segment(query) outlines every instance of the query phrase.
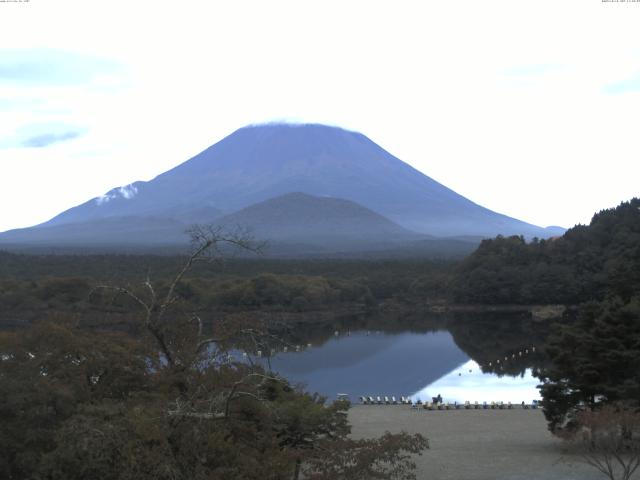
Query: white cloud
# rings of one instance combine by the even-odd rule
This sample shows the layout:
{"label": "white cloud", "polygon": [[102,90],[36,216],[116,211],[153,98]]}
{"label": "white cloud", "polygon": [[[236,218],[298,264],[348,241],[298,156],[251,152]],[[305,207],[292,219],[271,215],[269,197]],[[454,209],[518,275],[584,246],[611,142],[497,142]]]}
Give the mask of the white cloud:
{"label": "white cloud", "polygon": [[96,197],[95,201],[97,205],[102,205],[107,203],[116,197],[117,196],[110,192],[107,193],[98,197]]}
{"label": "white cloud", "polygon": [[137,187],[133,185],[129,184],[131,185],[123,186],[118,188],[118,191],[123,198],[128,199],[132,199],[138,192]]}
{"label": "white cloud", "polygon": [[138,191],[137,187],[132,184],[128,184],[130,185],[123,186],[113,189],[106,193],[95,198],[96,205],[102,205],[107,203],[117,198],[123,198],[127,200],[134,198]]}

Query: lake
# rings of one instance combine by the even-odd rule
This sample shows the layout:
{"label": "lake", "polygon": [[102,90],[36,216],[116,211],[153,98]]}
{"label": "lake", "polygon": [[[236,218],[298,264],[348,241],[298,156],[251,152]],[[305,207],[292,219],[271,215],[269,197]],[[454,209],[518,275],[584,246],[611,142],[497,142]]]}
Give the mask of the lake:
{"label": "lake", "polygon": [[[530,345],[524,345],[517,353],[514,349],[505,362],[502,353],[496,360],[506,365],[510,362],[518,362],[522,365],[517,376],[500,375],[481,369],[476,361],[459,348],[450,331],[389,333],[378,331],[356,331],[352,332],[341,332],[319,345],[306,346],[299,351],[276,352],[270,359],[271,368],[295,383],[304,383],[309,392],[316,392],[333,399],[339,393],[348,394],[352,401],[357,401],[359,396],[410,396],[414,400],[428,400],[440,394],[445,402],[485,402],[498,401],[518,403],[541,399],[536,386],[539,382],[526,367]],[[266,364],[266,360],[262,357],[261,363]]]}

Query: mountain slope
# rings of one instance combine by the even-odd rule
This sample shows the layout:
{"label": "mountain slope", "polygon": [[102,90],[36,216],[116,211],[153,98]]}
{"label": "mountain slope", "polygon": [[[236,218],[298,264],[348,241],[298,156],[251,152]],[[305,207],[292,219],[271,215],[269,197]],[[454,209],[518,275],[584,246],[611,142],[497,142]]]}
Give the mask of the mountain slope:
{"label": "mountain slope", "polygon": [[382,216],[354,202],[342,199],[317,197],[298,192],[287,194],[252,205],[237,212],[219,219],[217,223],[231,227],[238,225],[249,227],[257,238],[290,242],[322,243],[359,242],[397,243],[416,240],[422,237],[401,227]]}
{"label": "mountain slope", "polygon": [[[316,197],[301,193],[291,193],[252,205],[235,213],[211,221],[210,223],[223,226],[232,231],[237,229],[248,230],[255,239],[269,241],[269,249],[265,253],[281,256],[307,254],[323,254],[329,252],[378,251],[404,247],[419,241],[428,241],[429,237],[408,231],[380,215],[353,202],[341,199]],[[6,232],[0,236],[0,245],[5,244],[31,246],[83,247],[87,246],[102,247],[116,246],[131,247],[165,247],[184,245],[188,239],[185,232],[190,225],[188,216],[182,220],[133,216],[117,217],[113,216],[84,222],[64,223]],[[201,211],[210,217],[214,212],[206,209]]]}
{"label": "mountain slope", "polygon": [[[292,192],[303,192],[311,195],[334,197],[353,201],[386,217],[404,227],[422,233],[439,236],[473,235],[486,236],[518,234],[546,237],[550,235],[545,229],[493,212],[472,202],[416,170],[387,152],[362,134],[320,125],[265,125],[242,128],[189,160],[148,182],[139,182],[112,190],[106,194],[60,214],[44,225],[58,225],[112,217],[137,216],[168,217],[167,212],[181,212],[186,215],[193,211],[209,208],[231,213],[255,203]],[[190,215],[195,221],[198,215]]]}
{"label": "mountain slope", "polygon": [[0,245],[23,246],[89,247],[130,246],[142,246],[146,245],[150,247],[186,244],[188,238],[184,233],[189,224],[172,219],[148,217],[126,216],[124,217],[113,217],[98,219],[94,218],[83,222],[47,225],[39,227],[13,230],[0,234]]}

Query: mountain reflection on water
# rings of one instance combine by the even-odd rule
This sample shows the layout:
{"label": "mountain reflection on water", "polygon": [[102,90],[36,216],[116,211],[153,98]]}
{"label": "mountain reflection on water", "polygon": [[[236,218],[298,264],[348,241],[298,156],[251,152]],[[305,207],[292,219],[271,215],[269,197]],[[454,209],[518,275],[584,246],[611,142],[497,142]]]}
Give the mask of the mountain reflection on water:
{"label": "mountain reflection on water", "polygon": [[312,346],[300,352],[280,352],[271,358],[271,368],[295,383],[303,383],[309,392],[317,392],[332,399],[339,393],[347,393],[354,402],[361,395],[410,396],[425,400],[440,393],[445,401],[509,401],[519,403],[524,400],[528,402],[539,397],[535,387],[538,382],[527,370],[519,377],[498,376],[491,373],[482,373],[477,364],[457,346],[451,333],[447,331],[386,333],[360,331],[334,337],[319,346]]}
{"label": "mountain reflection on water", "polygon": [[469,361],[413,394],[411,397],[414,401],[418,399],[430,401],[434,397],[440,394],[445,402],[453,402],[464,403],[465,401],[482,403],[499,402],[519,404],[523,401],[530,404],[532,400],[541,400],[537,386],[541,381],[533,376],[529,368],[519,377],[506,376],[500,376],[490,373],[483,373],[476,361],[470,360]]}

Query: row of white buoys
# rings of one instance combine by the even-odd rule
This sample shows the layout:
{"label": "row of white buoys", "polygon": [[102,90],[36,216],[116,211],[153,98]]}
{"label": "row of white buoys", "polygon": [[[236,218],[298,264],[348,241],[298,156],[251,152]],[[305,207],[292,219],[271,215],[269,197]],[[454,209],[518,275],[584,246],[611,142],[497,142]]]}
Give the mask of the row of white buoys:
{"label": "row of white buoys", "polygon": [[[507,355],[502,359],[498,359],[494,362],[489,362],[487,367],[493,367],[495,363],[496,366],[506,363],[510,360],[514,360],[518,359],[524,355],[528,355],[530,353],[535,353],[537,348],[533,345],[530,349],[526,348],[523,350],[518,351],[517,356],[516,353],[512,353],[510,357]],[[479,367],[482,368],[482,366]]]}
{"label": "row of white buoys", "polygon": [[[274,356],[275,354],[280,352],[287,353],[289,352],[289,346],[283,346],[281,351],[274,349],[270,349],[270,351],[257,350],[255,354],[257,357],[261,357],[265,354],[271,353],[269,355]],[[299,352],[312,347],[312,343],[308,343],[305,345],[296,345],[291,347],[291,351]],[[242,356],[247,356],[246,351]]]}

